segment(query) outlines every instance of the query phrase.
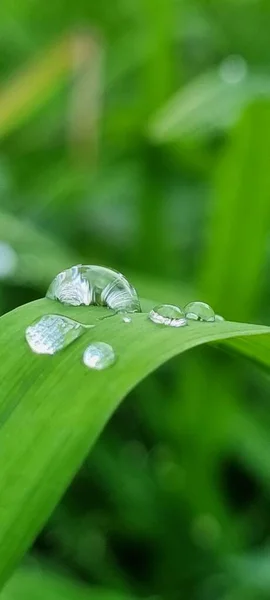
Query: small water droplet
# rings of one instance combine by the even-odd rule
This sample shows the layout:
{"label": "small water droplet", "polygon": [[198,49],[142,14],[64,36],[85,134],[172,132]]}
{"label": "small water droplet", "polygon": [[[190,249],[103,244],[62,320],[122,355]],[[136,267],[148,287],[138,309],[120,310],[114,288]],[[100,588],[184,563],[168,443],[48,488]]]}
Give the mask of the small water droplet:
{"label": "small water droplet", "polygon": [[131,323],[132,321],[131,317],[130,317],[126,315],[127,316],[123,316],[122,321],[126,323]]}
{"label": "small water droplet", "polygon": [[86,349],[83,355],[83,363],[88,367],[92,369],[98,370],[102,370],[107,368],[111,366],[116,361],[116,357],[115,353],[113,349],[109,344],[102,342],[96,342],[89,345]]}
{"label": "small water droplet", "polygon": [[224,317],[223,317],[220,315],[216,314],[215,317],[215,321],[220,322],[225,321]]}
{"label": "small water droplet", "polygon": [[225,83],[232,84],[237,84],[244,80],[247,74],[248,70],[247,64],[244,58],[240,55],[230,55],[224,59],[221,63],[219,67],[219,73],[221,78]]}
{"label": "small water droplet", "polygon": [[18,262],[18,257],[14,249],[6,242],[0,241],[0,280],[13,275],[16,270]]}
{"label": "small water droplet", "polygon": [[187,304],[184,308],[185,315],[187,319],[194,320],[209,322],[215,321],[215,314],[212,308],[206,303],[198,301],[194,301],[196,302],[191,302]]}
{"label": "small water droplet", "polygon": [[179,327],[187,325],[187,321],[183,310],[179,307],[174,305],[167,304],[163,304],[155,307],[150,311],[149,316],[150,320],[155,323],[175,327]]}
{"label": "small water droplet", "polygon": [[53,314],[49,314],[37,319],[26,329],[25,334],[26,340],[32,351],[38,354],[46,354],[53,355],[69,345],[84,333],[89,326],[85,326],[73,320],[63,316]]}
{"label": "small water droplet", "polygon": [[52,282],[46,294],[47,298],[60,301],[62,303],[75,306],[84,305],[90,305],[107,306],[117,312],[123,311],[128,312],[140,312],[141,310],[139,299],[135,289],[121,273],[105,267],[93,265],[76,265],[58,274]]}

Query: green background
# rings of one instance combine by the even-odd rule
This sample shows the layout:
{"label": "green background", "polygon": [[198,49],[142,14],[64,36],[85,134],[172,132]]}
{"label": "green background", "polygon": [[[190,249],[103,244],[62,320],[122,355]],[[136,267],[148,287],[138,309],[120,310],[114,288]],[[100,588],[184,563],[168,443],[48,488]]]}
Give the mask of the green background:
{"label": "green background", "polygon": [[[121,271],[135,284],[140,295],[157,301],[183,304],[196,298],[209,302],[225,319],[269,324],[270,110],[270,4],[265,0],[194,1],[190,0],[107,0],[45,3],[1,0],[0,13],[0,314],[43,295],[55,273],[77,262],[108,265]],[[3,600],[87,599],[96,600],[262,600],[270,598],[270,458],[269,375],[243,359],[212,348],[197,349],[170,362],[138,386],[117,411],[23,563],[2,593]]]}

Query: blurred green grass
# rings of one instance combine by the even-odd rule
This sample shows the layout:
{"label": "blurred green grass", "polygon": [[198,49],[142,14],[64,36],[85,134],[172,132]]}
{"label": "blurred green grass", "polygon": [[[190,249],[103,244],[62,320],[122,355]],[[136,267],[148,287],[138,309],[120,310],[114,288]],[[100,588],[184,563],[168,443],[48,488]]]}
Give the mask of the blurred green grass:
{"label": "blurred green grass", "polygon": [[[40,5],[19,1],[13,5],[1,0],[0,18],[0,249],[10,246],[17,256],[13,268],[0,279],[0,313],[44,294],[47,284],[57,271],[77,261],[110,265],[131,277],[141,294],[159,301],[177,302],[199,298],[211,302],[228,319],[270,322],[268,270],[269,266],[269,124],[270,4],[265,0],[226,0],[223,4],[201,0],[119,0],[115,3],[78,1],[68,8],[61,2]],[[270,524],[269,375],[231,355],[216,353],[214,348],[195,351],[172,362],[141,384],[115,415],[32,549],[32,558],[49,582],[47,586],[27,564],[2,594],[4,600],[16,600],[18,584],[21,598],[81,597],[75,586],[84,583],[89,598],[145,598],[158,600],[257,600],[270,598],[270,570],[269,547]]]}

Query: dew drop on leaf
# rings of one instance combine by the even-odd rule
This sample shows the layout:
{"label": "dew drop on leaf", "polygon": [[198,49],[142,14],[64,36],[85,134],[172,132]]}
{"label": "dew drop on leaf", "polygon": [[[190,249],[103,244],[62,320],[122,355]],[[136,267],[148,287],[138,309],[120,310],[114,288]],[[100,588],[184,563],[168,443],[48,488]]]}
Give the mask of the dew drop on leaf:
{"label": "dew drop on leaf", "polygon": [[166,304],[162,304],[157,306],[156,306],[150,311],[149,316],[150,320],[155,323],[169,326],[174,327],[179,327],[187,325],[187,322],[184,311],[179,307],[174,305]]}
{"label": "dew drop on leaf", "polygon": [[25,335],[26,340],[33,353],[54,355],[59,351],[67,347],[85,332],[90,326],[85,326],[71,319],[64,316],[52,314],[48,314],[36,319],[31,325],[26,328]]}
{"label": "dew drop on leaf", "polygon": [[224,317],[223,317],[220,315],[216,314],[215,317],[215,321],[220,322],[221,322],[225,321]]}
{"label": "dew drop on leaf", "polygon": [[187,304],[184,308],[185,315],[187,319],[194,320],[209,322],[215,321],[215,314],[211,306],[206,303],[198,301],[194,301],[196,302],[191,302]]}
{"label": "dew drop on leaf", "polygon": [[88,368],[98,370],[102,370],[107,368],[114,364],[116,360],[116,356],[112,346],[106,343],[102,342],[96,342],[89,345],[84,352],[83,357],[83,362]]}
{"label": "dew drop on leaf", "polygon": [[131,317],[127,315],[124,315],[122,319],[123,322],[126,323],[131,323],[132,321]]}
{"label": "dew drop on leaf", "polygon": [[121,311],[130,312],[140,312],[141,310],[139,299],[136,290],[122,274],[111,269],[100,266],[92,265],[76,265],[58,274],[52,282],[47,292],[46,297],[50,299],[57,300],[64,304],[75,306],[84,305],[91,305],[106,306],[117,312]]}

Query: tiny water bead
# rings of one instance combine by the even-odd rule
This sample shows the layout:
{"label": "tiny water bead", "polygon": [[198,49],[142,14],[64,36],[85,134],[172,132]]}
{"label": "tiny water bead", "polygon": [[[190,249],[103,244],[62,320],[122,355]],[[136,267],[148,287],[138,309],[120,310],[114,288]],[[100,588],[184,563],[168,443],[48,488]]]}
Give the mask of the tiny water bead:
{"label": "tiny water bead", "polygon": [[150,311],[149,316],[150,320],[155,323],[169,326],[174,327],[179,327],[187,325],[187,322],[184,311],[179,307],[174,305],[166,304],[162,304],[157,306],[156,306]]}
{"label": "tiny water bead", "polygon": [[225,321],[224,317],[223,317],[220,315],[216,314],[215,317],[215,321],[220,322],[221,322]]}
{"label": "tiny water bead", "polygon": [[91,305],[106,306],[117,312],[141,312],[139,299],[136,290],[122,274],[114,270],[105,267],[94,265],[76,265],[64,271],[63,271],[56,276],[49,287],[46,297],[53,300],[57,300],[64,304],[75,306],[84,305]]}
{"label": "tiny water bead", "polygon": [[89,345],[84,352],[83,357],[83,361],[84,365],[91,369],[102,370],[107,368],[114,364],[116,360],[116,356],[112,346],[106,343],[102,342],[96,342]]}
{"label": "tiny water bead", "polygon": [[206,303],[199,301],[195,301],[187,304],[184,308],[185,315],[187,319],[208,322],[215,322],[215,314],[211,306]]}
{"label": "tiny water bead", "polygon": [[131,317],[127,315],[125,315],[122,317],[122,321],[125,323],[131,323],[132,321]]}
{"label": "tiny water bead", "polygon": [[68,346],[83,334],[90,326],[85,326],[69,318],[62,316],[53,314],[49,314],[37,319],[30,325],[26,328],[25,337],[28,344],[32,351],[38,354],[44,354],[53,355]]}

